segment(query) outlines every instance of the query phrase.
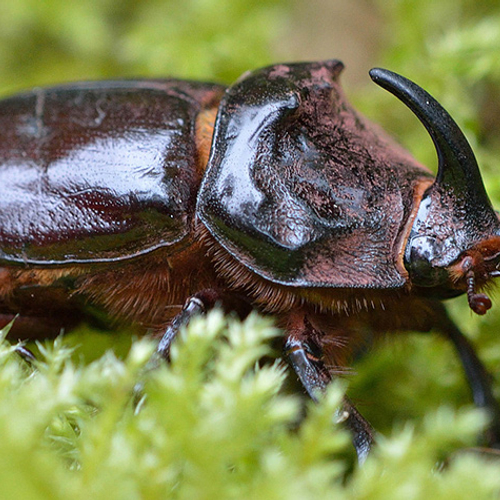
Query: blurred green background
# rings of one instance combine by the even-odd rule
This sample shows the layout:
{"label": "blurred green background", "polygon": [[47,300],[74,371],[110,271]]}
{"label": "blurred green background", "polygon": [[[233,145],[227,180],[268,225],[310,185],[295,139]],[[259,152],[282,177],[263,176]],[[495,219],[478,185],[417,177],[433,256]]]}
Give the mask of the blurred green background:
{"label": "blurred green background", "polygon": [[[422,127],[400,103],[370,83],[367,73],[372,66],[384,66],[410,77],[432,93],[448,109],[465,131],[476,152],[491,197],[496,207],[500,208],[500,25],[500,6],[496,0],[301,0],[291,2],[280,0],[245,1],[241,0],[145,0],[141,1],[83,0],[72,2],[65,0],[0,0],[0,95],[35,86],[68,81],[137,76],[190,78],[230,83],[246,70],[276,62],[338,58],[345,62],[344,86],[352,101],[366,114],[389,130],[423,162],[434,169],[435,154],[430,140]],[[355,363],[357,375],[349,378],[349,393],[377,429],[386,432],[407,420],[418,421],[429,411],[444,403],[458,406],[471,401],[459,366],[449,346],[440,339],[423,335],[406,335],[385,340],[369,355]],[[473,317],[463,299],[454,300],[449,308],[479,349],[482,357],[495,378],[497,395],[500,399],[500,305],[494,296],[494,309],[483,318]],[[119,342],[127,350],[130,336],[114,337],[94,333],[82,335],[82,329],[67,342],[80,345],[79,354],[92,351],[87,360]]]}

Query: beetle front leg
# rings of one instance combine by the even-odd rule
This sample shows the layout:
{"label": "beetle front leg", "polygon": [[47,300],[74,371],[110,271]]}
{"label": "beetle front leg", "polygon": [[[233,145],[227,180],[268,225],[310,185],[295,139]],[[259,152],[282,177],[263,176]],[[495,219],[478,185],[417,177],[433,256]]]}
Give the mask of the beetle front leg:
{"label": "beetle front leg", "polygon": [[[318,344],[313,340],[313,336],[307,334],[312,332],[291,332],[284,343],[284,355],[295,372],[306,391],[313,401],[318,401],[318,396],[324,392],[333,378],[330,372],[322,361],[322,351]],[[337,413],[335,421],[344,423],[351,433],[354,446],[360,463],[365,461],[374,441],[372,427],[350,402],[348,398],[344,397],[342,406]]]}
{"label": "beetle front leg", "polygon": [[492,390],[492,378],[479,358],[470,342],[450,318],[444,312],[438,317],[443,318],[438,325],[438,330],[447,338],[451,341],[455,348],[462,364],[468,383],[470,387],[475,405],[480,408],[484,408],[489,414],[491,421],[486,431],[485,437],[489,446],[493,448],[500,448],[500,408]]}

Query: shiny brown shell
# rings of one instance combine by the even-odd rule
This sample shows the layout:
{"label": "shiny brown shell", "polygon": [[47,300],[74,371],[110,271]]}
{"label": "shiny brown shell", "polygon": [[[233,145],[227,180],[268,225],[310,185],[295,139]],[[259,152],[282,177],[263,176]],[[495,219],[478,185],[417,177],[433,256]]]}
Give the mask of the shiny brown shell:
{"label": "shiny brown shell", "polygon": [[178,244],[189,234],[194,214],[197,189],[201,174],[197,165],[197,150],[195,142],[195,120],[203,107],[217,101],[224,87],[210,84],[170,80],[87,82],[51,88],[38,88],[29,93],[19,95],[0,101],[0,184],[2,191],[0,198],[0,265],[25,264],[47,266],[110,262],[130,259],[159,248]]}
{"label": "shiny brown shell", "polygon": [[383,133],[350,106],[341,90],[338,78],[343,66],[335,61],[278,65],[248,73],[227,91],[220,104],[211,154],[198,199],[198,214],[217,241],[239,261],[256,273],[273,282],[291,286],[388,289],[402,287],[407,281],[400,248],[415,208],[415,194],[421,184],[432,178],[431,174]]}

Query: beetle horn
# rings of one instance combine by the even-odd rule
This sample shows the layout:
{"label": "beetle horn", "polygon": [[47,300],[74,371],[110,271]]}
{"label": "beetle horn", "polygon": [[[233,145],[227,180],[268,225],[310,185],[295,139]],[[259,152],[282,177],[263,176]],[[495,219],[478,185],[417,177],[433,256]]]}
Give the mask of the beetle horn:
{"label": "beetle horn", "polygon": [[370,76],[374,82],[394,95],[410,108],[423,124],[431,136],[437,152],[438,160],[438,172],[434,186],[454,191],[456,197],[461,197],[469,209],[478,213],[493,212],[492,206],[485,189],[474,154],[462,131],[444,108],[429,94],[415,83],[400,75],[385,69],[375,68],[370,71]]}

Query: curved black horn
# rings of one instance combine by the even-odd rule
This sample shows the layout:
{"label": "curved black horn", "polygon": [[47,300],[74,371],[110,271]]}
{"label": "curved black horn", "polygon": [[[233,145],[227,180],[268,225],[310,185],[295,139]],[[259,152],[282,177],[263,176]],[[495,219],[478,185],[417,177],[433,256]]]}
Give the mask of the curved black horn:
{"label": "curved black horn", "polygon": [[456,123],[442,106],[429,94],[413,82],[402,76],[388,70],[377,68],[370,70],[370,76],[374,82],[394,95],[410,108],[419,119],[432,137],[438,156],[438,170],[435,185],[452,189],[459,197],[461,192],[475,208],[484,209],[485,205],[491,207],[474,154],[466,138]]}

